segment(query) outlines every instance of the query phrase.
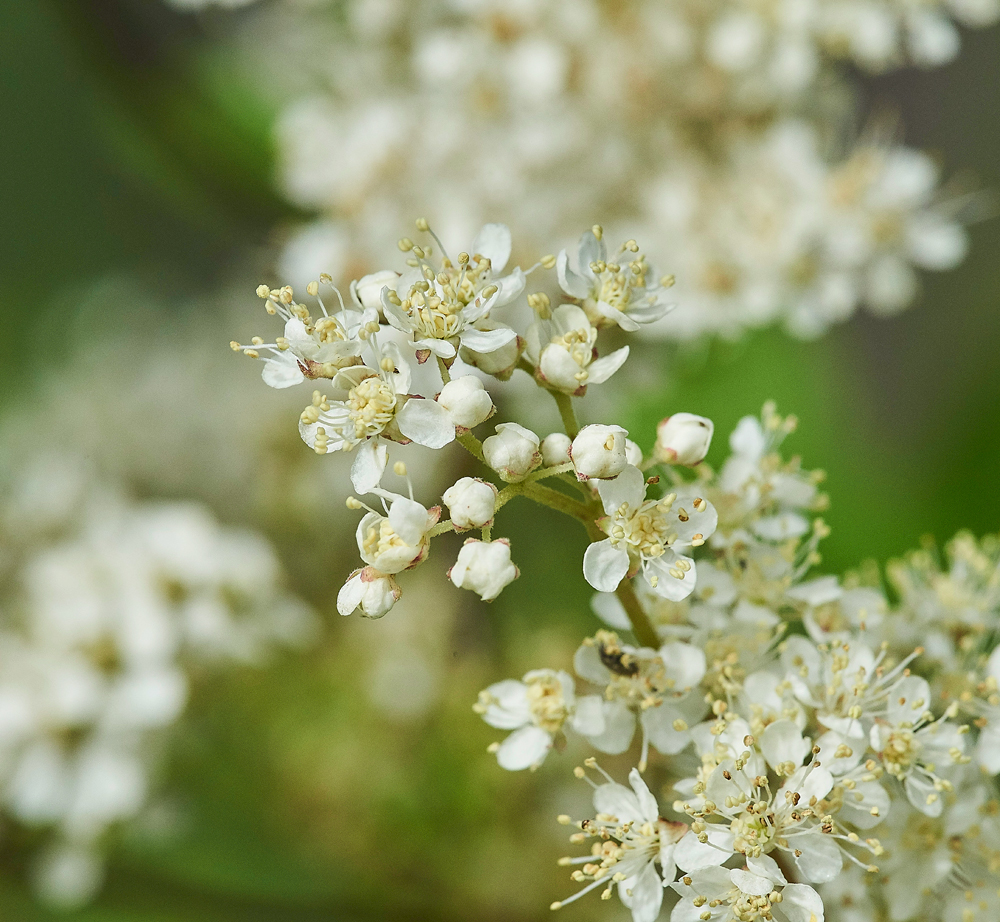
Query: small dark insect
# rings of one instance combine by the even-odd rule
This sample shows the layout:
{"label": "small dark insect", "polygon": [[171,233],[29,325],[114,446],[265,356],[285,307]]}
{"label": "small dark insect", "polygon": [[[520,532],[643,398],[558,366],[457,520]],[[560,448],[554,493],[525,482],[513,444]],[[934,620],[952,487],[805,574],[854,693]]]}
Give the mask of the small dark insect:
{"label": "small dark insect", "polygon": [[615,646],[606,646],[602,644],[598,648],[601,661],[613,673],[623,676],[636,676],[639,671],[639,665],[634,656]]}

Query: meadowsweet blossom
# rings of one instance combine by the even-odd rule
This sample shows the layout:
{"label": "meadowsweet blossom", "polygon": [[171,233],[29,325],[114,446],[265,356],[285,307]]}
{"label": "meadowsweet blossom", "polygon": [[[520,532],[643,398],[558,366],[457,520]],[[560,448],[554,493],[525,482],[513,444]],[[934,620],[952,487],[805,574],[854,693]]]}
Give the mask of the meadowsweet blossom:
{"label": "meadowsweet blossom", "polygon": [[693,559],[678,552],[704,543],[715,531],[718,516],[709,502],[690,491],[670,493],[659,499],[646,500],[646,484],[642,473],[634,466],[629,466],[614,480],[600,481],[598,488],[605,513],[601,526],[609,538],[589,545],[584,560],[584,573],[590,585],[601,591],[612,591],[631,573],[641,571],[648,584],[663,597],[678,600],[685,598],[694,589],[697,574]]}

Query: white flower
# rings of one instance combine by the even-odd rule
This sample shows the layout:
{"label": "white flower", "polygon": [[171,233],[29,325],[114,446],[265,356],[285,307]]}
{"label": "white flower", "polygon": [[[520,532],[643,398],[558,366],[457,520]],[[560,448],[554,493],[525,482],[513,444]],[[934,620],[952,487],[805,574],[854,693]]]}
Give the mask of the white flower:
{"label": "white flower", "polygon": [[606,782],[594,786],[594,807],[597,818],[583,821],[580,826],[584,834],[597,840],[590,855],[565,859],[560,863],[584,866],[573,873],[573,880],[588,884],[571,897],[553,904],[551,909],[560,909],[598,887],[606,887],[602,897],[608,898],[617,884],[619,898],[632,914],[633,922],[655,922],[661,911],[664,887],[676,874],[674,855],[677,844],[689,831],[687,824],[662,820],[658,804],[637,770],[633,768],[629,774],[630,789],[614,781],[598,767]]}
{"label": "white flower", "polygon": [[604,383],[623,365],[629,355],[629,347],[625,346],[602,358],[596,358],[597,328],[593,326],[584,310],[575,305],[565,304],[554,309],[550,320],[538,320],[529,327],[526,338],[526,355],[535,367],[537,378],[551,388],[568,394],[582,395],[587,385]]}
{"label": "white flower", "polygon": [[400,496],[393,499],[387,517],[373,511],[363,517],[357,528],[356,537],[362,558],[370,566],[383,575],[391,575],[413,567],[420,563],[426,556],[429,544],[428,532],[437,523],[440,510],[436,507],[430,511],[415,501]]}
{"label": "white flower", "polygon": [[624,330],[632,332],[640,329],[640,325],[652,323],[664,316],[670,306],[665,299],[666,287],[659,285],[647,285],[647,275],[650,271],[643,255],[636,255],[638,248],[634,241],[628,241],[621,246],[614,262],[609,262],[603,232],[587,231],[581,236],[577,253],[577,268],[571,267],[566,249],[559,252],[557,270],[560,285],[565,293],[580,300],[591,322],[597,325],[617,324]]}
{"label": "white flower", "polygon": [[265,302],[268,313],[280,316],[285,322],[283,335],[270,344],[255,336],[250,345],[231,344],[232,348],[254,358],[263,358],[262,378],[269,386],[280,389],[294,386],[308,379],[332,379],[341,369],[358,363],[364,345],[358,333],[377,320],[377,312],[373,310],[354,311],[344,308],[330,316],[320,298],[323,316],[314,320],[306,307],[294,301],[292,288],[287,287],[274,291],[263,285],[258,288],[258,294]]}
{"label": "white flower", "polygon": [[570,455],[578,481],[586,481],[592,479],[611,479],[616,477],[627,467],[626,448],[627,431],[618,426],[592,424],[582,428],[571,444]]}
{"label": "white flower", "polygon": [[501,538],[488,542],[469,538],[464,544],[453,567],[449,571],[448,576],[456,587],[468,589],[476,593],[485,601],[493,601],[506,586],[519,576],[519,569],[511,562],[509,540]]}
{"label": "white flower", "polygon": [[943,808],[942,793],[952,789],[952,784],[941,775],[948,767],[968,761],[964,756],[964,735],[960,727],[947,721],[945,717],[935,720],[930,712],[931,692],[927,681],[916,676],[906,676],[894,687],[888,701],[885,717],[877,720],[870,732],[869,744],[878,753],[884,770],[901,782],[908,799],[915,809],[931,817],[940,815]]}
{"label": "white flower", "polygon": [[548,435],[542,440],[541,445],[542,462],[545,467],[551,467],[570,462],[570,456],[569,452],[572,441],[565,433],[556,432]]}
{"label": "white flower", "polygon": [[404,443],[412,441],[430,448],[441,448],[455,439],[455,426],[445,408],[435,401],[410,396],[411,371],[394,342],[380,348],[374,336],[370,338],[375,366],[357,365],[342,371],[334,382],[349,389],[345,400],[331,400],[316,392],[311,403],[300,415],[299,429],[302,439],[319,454],[335,451],[350,451],[361,445],[353,462],[351,476],[355,489],[361,493],[370,493],[378,485],[387,462],[387,449],[381,442],[382,438]]}
{"label": "white flower", "polygon": [[475,324],[488,315],[492,308],[509,303],[522,291],[525,283],[524,273],[518,268],[505,277],[494,280],[494,274],[502,271],[509,259],[511,244],[509,228],[501,224],[486,224],[473,242],[472,255],[462,253],[456,266],[446,256],[436,270],[423,256],[420,266],[406,273],[391,287],[387,286],[382,290],[381,303],[387,320],[395,328],[414,337],[413,345],[419,356],[431,353],[445,359],[455,358],[458,345],[481,354],[491,354],[517,339],[514,331],[506,328],[487,330],[477,328]]}
{"label": "white flower", "polygon": [[677,552],[681,549],[703,545],[715,530],[718,519],[714,506],[690,490],[670,494],[658,500],[645,500],[646,484],[642,472],[629,465],[616,479],[599,481],[598,488],[606,515],[599,523],[609,538],[588,546],[584,559],[584,574],[591,586],[600,591],[611,592],[631,573],[640,569],[648,583],[660,596],[676,601],[687,597],[695,588],[696,572],[694,560]]}
{"label": "white flower", "polygon": [[403,594],[393,576],[381,573],[369,566],[354,571],[338,594],[337,603],[338,612],[342,615],[349,615],[360,607],[365,617],[376,619],[386,615]]}
{"label": "white flower", "polygon": [[657,458],[671,464],[694,466],[700,463],[707,454],[711,443],[714,427],[710,419],[681,411],[661,421],[657,427],[657,437],[654,451]]}
{"label": "white flower", "polygon": [[453,379],[444,386],[436,399],[439,404],[445,408],[453,424],[458,428],[471,429],[488,419],[495,411],[493,403],[481,380],[473,375],[465,375]]}
{"label": "white flower", "polygon": [[816,890],[806,884],[789,884],[775,861],[766,855],[758,858],[748,858],[744,869],[714,867],[698,870],[670,885],[682,898],[671,913],[670,922],[772,922],[824,922],[824,908],[822,900]]}
{"label": "white flower", "polygon": [[483,443],[483,453],[487,464],[507,481],[516,481],[522,479],[541,462],[541,454],[539,450],[539,440],[536,434],[516,423],[503,423],[496,426],[496,434],[485,439]]}
{"label": "white flower", "polygon": [[496,750],[498,762],[505,769],[515,771],[538,766],[544,759],[566,725],[581,734],[599,733],[603,720],[598,696],[576,697],[572,677],[562,671],[544,669],[531,671],[524,676],[523,681],[507,680],[495,683],[480,693],[475,709],[491,727],[513,731]]}
{"label": "white flower", "polygon": [[591,744],[600,751],[616,755],[629,749],[638,724],[642,732],[642,750],[639,767],[644,769],[650,743],[663,754],[674,755],[686,748],[691,738],[687,728],[702,718],[706,708],[700,694],[694,694],[706,672],[706,658],[702,649],[680,642],[669,642],[657,650],[622,645],[614,633],[600,630],[594,638],[585,640],[574,655],[574,668],[579,676],[602,688],[604,725],[599,735],[588,736]]}
{"label": "white flower", "polygon": [[442,498],[450,513],[451,520],[457,531],[486,527],[492,524],[498,492],[495,486],[477,478],[463,477],[445,491]]}

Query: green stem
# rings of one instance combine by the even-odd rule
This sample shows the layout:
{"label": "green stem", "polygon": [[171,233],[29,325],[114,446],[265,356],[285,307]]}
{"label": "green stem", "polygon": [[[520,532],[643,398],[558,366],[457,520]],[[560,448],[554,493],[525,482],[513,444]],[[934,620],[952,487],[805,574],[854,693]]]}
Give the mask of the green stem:
{"label": "green stem", "polygon": [[532,482],[569,472],[573,469],[572,462],[567,462],[562,464],[541,468],[534,471],[525,476],[520,482],[523,483]]}
{"label": "green stem", "polygon": [[660,645],[660,641],[656,632],[643,609],[630,579],[623,579],[617,588],[616,593],[626,612],[637,640],[642,646],[657,649]]}
{"label": "green stem", "polygon": [[437,536],[454,530],[454,525],[450,519],[437,523],[428,533],[428,537],[432,538]]}
{"label": "green stem", "polygon": [[525,483],[522,488],[523,495],[540,504],[547,506],[579,520],[589,529],[594,523],[594,517],[590,510],[583,504],[560,492],[538,483]]}
{"label": "green stem", "polygon": [[483,452],[482,443],[470,432],[456,433],[456,440],[471,454],[478,460],[484,464],[486,464]]}
{"label": "green stem", "polygon": [[563,424],[566,433],[571,439],[575,438],[579,431],[579,427],[572,401],[573,398],[567,394],[557,391],[551,391],[557,405]]}
{"label": "green stem", "polygon": [[443,384],[447,384],[451,381],[449,368],[445,361],[442,357],[438,356],[437,358],[439,370]]}

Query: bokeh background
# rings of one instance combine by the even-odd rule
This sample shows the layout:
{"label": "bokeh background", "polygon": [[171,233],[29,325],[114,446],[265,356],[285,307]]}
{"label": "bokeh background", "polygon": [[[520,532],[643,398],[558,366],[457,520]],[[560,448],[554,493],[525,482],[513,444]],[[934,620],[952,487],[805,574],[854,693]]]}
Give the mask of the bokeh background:
{"label": "bokeh background", "polygon": [[[157,785],[160,811],[113,834],[107,886],[93,904],[69,917],[96,922],[536,919],[570,884],[555,862],[565,846],[554,816],[586,802],[568,770],[573,754],[549,760],[538,774],[506,775],[484,751],[494,736],[469,710],[479,687],[538,665],[567,665],[579,638],[596,626],[577,569],[583,538],[554,520],[537,529],[505,523],[525,573],[493,606],[482,605],[443,581],[444,555],[415,573],[403,605],[379,623],[338,618],[332,602],[354,559],[353,522],[343,522],[344,467],[307,451],[294,433],[295,401],[260,386],[256,369],[227,350],[228,339],[245,334],[258,280],[274,281],[274,263],[286,230],[302,217],[274,189],[273,109],[234,63],[226,35],[235,12],[215,10],[194,18],[151,0],[4,0],[0,5],[3,141],[0,145],[0,416],[7,458],[39,447],[84,458],[141,498],[195,498],[209,504],[222,522],[259,527],[273,540],[293,588],[319,612],[324,628],[312,649],[278,655],[262,668],[203,675],[170,742]],[[836,572],[899,555],[930,534],[941,542],[963,527],[983,534],[1000,526],[1000,221],[985,219],[971,228],[971,254],[957,270],[927,277],[917,305],[892,319],[860,315],[810,343],[767,329],[728,343],[648,344],[616,383],[633,437],[648,447],[657,419],[679,409],[711,416],[720,435],[708,461],[724,457],[726,432],[769,398],[802,421],[788,447],[828,473],[829,525],[821,569]],[[934,153],[985,191],[1000,189],[1000,30],[963,33],[963,53],[947,67],[858,77],[864,111],[898,111],[906,142]],[[0,914],[17,921],[65,917],[35,901],[26,879],[33,839],[10,822],[0,830]],[[613,916],[618,909],[596,903],[571,910],[579,919]],[[438,492],[458,474],[428,474],[423,487]]]}

